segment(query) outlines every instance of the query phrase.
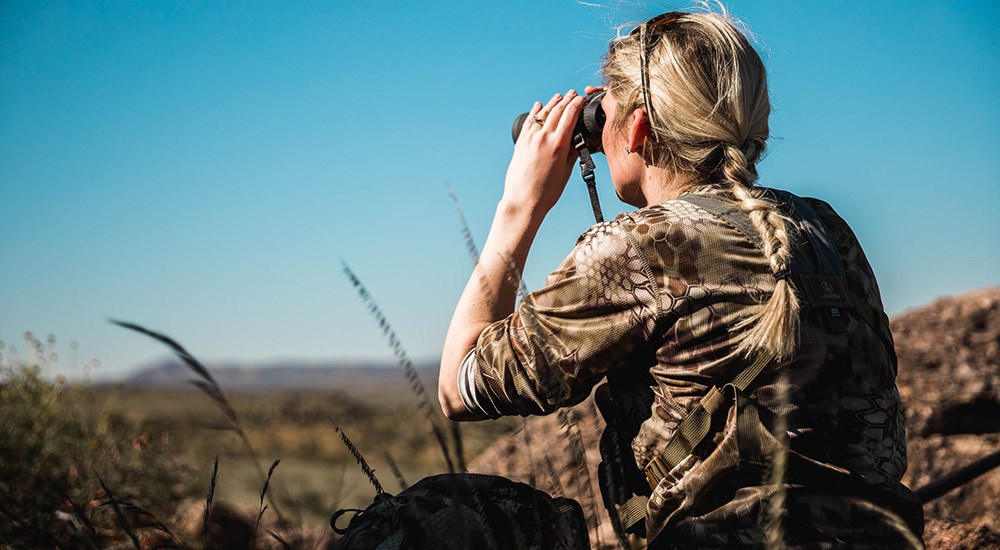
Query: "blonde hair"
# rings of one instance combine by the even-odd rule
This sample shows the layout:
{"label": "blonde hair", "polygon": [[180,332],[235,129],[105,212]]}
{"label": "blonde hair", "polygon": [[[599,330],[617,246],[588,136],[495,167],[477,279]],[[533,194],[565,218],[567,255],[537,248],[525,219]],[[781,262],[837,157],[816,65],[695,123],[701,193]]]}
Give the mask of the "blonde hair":
{"label": "blonde hair", "polygon": [[[768,118],[770,113],[765,66],[733,19],[723,9],[722,13],[684,13],[655,19],[613,41],[603,67],[607,88],[617,101],[622,115],[644,107],[652,134],[641,151],[647,162],[690,176],[696,182],[718,185],[730,192],[732,201],[748,214],[763,243],[763,251],[773,273],[783,275],[790,268],[788,222],[753,184],[757,178],[756,164],[764,152],[769,133]],[[777,276],[771,297],[759,310],[736,326],[743,331],[737,350],[746,355],[766,351],[780,359],[789,357],[797,348],[800,304],[791,284],[784,276]],[[629,117],[619,116],[616,130],[621,131]],[[647,91],[643,91],[643,60],[647,67]]]}

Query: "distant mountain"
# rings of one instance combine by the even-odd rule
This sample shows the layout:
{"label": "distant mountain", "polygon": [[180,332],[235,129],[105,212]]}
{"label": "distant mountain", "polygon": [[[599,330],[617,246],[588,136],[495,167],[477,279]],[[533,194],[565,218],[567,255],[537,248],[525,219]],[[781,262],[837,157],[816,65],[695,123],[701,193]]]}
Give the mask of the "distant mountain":
{"label": "distant mountain", "polygon": [[[223,390],[262,391],[292,389],[339,390],[352,393],[393,392],[406,389],[409,385],[402,367],[393,362],[374,362],[347,361],[312,364],[297,362],[279,362],[256,364],[205,364]],[[186,366],[177,360],[164,360],[140,369],[123,381],[127,386],[164,387],[190,386],[189,381],[198,377]],[[429,391],[436,388],[438,363],[424,362],[415,365],[419,375]]]}

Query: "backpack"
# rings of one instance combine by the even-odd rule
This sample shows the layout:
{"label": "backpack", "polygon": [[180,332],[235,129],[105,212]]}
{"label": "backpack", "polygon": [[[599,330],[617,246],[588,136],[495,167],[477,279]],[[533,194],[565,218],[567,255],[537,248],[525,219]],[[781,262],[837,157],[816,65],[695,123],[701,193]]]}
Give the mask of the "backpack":
{"label": "backpack", "polygon": [[[767,429],[760,421],[758,405],[749,395],[756,378],[773,359],[768,353],[760,353],[731,381],[712,388],[679,424],[671,441],[643,468],[635,464],[630,446],[634,433],[627,432],[614,398],[617,375],[609,374],[607,387],[599,388],[595,398],[607,425],[601,441],[602,462],[598,468],[602,496],[616,533],[624,547],[642,546],[646,536],[644,520],[651,490],[712,434],[717,432],[729,409],[736,407],[736,437],[740,455],[740,467],[749,470],[763,468],[768,458],[764,439],[770,439]],[[766,198],[774,202],[782,212],[796,220],[789,229],[792,240],[814,242],[809,249],[815,256],[817,270],[811,269],[800,256],[793,258],[790,272],[807,314],[818,315],[830,332],[843,331],[845,311],[852,311],[875,329],[889,352],[894,353],[891,341],[881,330],[877,313],[848,292],[845,273],[831,236],[812,207],[802,199],[788,192],[764,188]],[[713,195],[685,194],[678,199],[692,204],[733,226],[757,248],[762,248],[762,243],[747,214],[734,205]]]}
{"label": "backpack", "polygon": [[[377,495],[373,503],[364,510],[341,509],[331,517],[331,527],[343,537],[334,544],[333,549],[365,549],[394,550],[430,548],[439,549],[550,549],[585,550],[590,548],[587,527],[580,503],[568,498],[555,498],[528,485],[497,476],[477,474],[441,474],[425,478],[395,496],[384,493]],[[346,512],[356,512],[346,529],[339,528],[337,522]]]}

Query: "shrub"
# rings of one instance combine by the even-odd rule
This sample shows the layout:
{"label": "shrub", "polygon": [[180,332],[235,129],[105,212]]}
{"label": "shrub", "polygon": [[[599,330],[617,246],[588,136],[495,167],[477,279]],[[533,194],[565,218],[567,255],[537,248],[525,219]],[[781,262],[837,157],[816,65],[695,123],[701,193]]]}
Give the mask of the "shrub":
{"label": "shrub", "polygon": [[129,433],[126,425],[110,416],[94,418],[86,413],[83,400],[87,398],[80,385],[58,380],[54,383],[45,378],[39,366],[14,363],[0,367],[0,538],[0,542],[16,547],[100,546],[142,531],[145,537],[169,538],[169,533],[155,518],[168,516],[179,500],[180,482],[188,469],[169,456],[169,435],[165,433]]}

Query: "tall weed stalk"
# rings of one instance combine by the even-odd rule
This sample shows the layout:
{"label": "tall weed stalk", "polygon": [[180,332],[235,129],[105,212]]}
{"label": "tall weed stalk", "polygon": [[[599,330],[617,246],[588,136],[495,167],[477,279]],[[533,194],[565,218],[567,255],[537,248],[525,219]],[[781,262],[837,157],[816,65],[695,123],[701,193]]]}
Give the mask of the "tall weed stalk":
{"label": "tall weed stalk", "polygon": [[900,534],[906,542],[909,548],[916,550],[923,550],[925,547],[923,543],[910,529],[904,520],[899,516],[893,512],[864,499],[856,498],[849,498],[850,502],[858,507],[874,513],[880,517],[884,523]]}
{"label": "tall weed stalk", "polygon": [[99,483],[107,497],[107,503],[110,504],[121,529],[125,532],[137,550],[141,550],[142,547],[140,543],[137,535],[131,527],[127,517],[119,505],[117,499],[112,492],[107,486],[101,477],[98,478]]}
{"label": "tall weed stalk", "polygon": [[434,435],[440,447],[450,473],[456,472],[446,439],[445,432],[441,425],[440,415],[435,413],[437,409],[431,402],[429,394],[420,378],[418,373],[391,325],[363,283],[344,261],[341,265],[346,275],[375,319],[404,372],[412,391],[418,400],[418,406],[430,423]]}
{"label": "tall weed stalk", "polygon": [[[566,435],[569,449],[572,454],[572,461],[584,485],[584,488],[594,503],[594,492],[590,482],[589,465],[578,427],[575,425],[576,417],[569,414],[564,410],[560,410],[557,417],[562,433]],[[461,233],[465,241],[466,248],[478,277],[484,277],[479,268],[480,254],[474,241],[456,193],[452,187],[448,185],[448,192],[455,206],[461,226]],[[518,298],[522,300],[529,293],[521,273],[511,257],[505,258],[507,266],[505,278],[508,283],[517,286]],[[537,481],[536,466],[534,458],[528,421],[524,420],[522,429],[530,466],[529,477],[530,484],[534,486]],[[562,389],[556,377],[550,376],[543,381],[544,390],[554,396]],[[549,473],[560,488],[561,483],[550,460],[546,457]],[[598,514],[594,511],[590,515],[596,523]],[[482,284],[482,288],[489,288],[488,285]],[[547,368],[544,373],[552,373]]]}
{"label": "tall weed stalk", "polygon": [[[228,423],[227,428],[237,434],[244,445],[259,476],[263,479],[267,478],[264,472],[257,454],[234,409],[218,384],[208,369],[180,344],[168,336],[155,332],[137,324],[111,319],[110,322],[121,327],[146,335],[168,346],[200,379],[189,381],[204,392],[222,411]],[[271,508],[279,518],[283,517],[274,498],[269,492],[267,498]]]}
{"label": "tall weed stalk", "polygon": [[[452,186],[448,185],[447,190],[456,210],[461,229],[461,233],[464,241],[467,253],[472,264],[474,273],[482,279],[484,276],[479,267],[480,254],[469,227],[460,202]],[[518,296],[521,300],[527,293],[527,289],[519,273],[509,273],[506,278],[509,283],[516,284],[518,288]],[[524,434],[529,454],[529,462],[531,466],[531,484],[534,485],[535,477],[535,466],[531,456],[531,448],[527,422],[525,421],[523,425]],[[458,451],[461,456],[462,447],[460,439],[461,435],[455,422],[454,435],[458,444]],[[516,271],[513,261],[508,257],[507,262],[512,271]],[[464,457],[459,456],[460,467],[464,472]],[[490,288],[482,280],[481,288]]]}
{"label": "tall weed stalk", "polygon": [[[572,459],[572,466],[576,471],[578,477],[582,482],[584,492],[595,506],[588,515],[593,524],[592,528],[595,535],[599,533],[598,507],[596,503],[600,502],[596,497],[591,481],[589,463],[586,456],[586,452],[581,433],[577,424],[578,420],[575,413],[572,409],[559,409],[556,415],[562,432],[566,439]],[[599,538],[596,543],[599,547],[601,543]]]}
{"label": "tall weed stalk", "polygon": [[765,526],[765,534],[768,550],[783,550],[785,546],[782,524],[782,517],[784,513],[786,497],[784,486],[789,442],[787,434],[787,412],[790,400],[787,376],[783,372],[777,383],[777,412],[774,428],[774,432],[778,444],[771,461],[771,467],[769,483],[778,488],[768,501],[767,518]]}
{"label": "tall weed stalk", "polygon": [[251,540],[256,540],[258,529],[263,516],[268,507],[264,502],[266,496],[268,492],[271,478],[281,459],[275,459],[268,470],[266,479],[260,492],[259,509],[253,531],[253,534]]}
{"label": "tall weed stalk", "polygon": [[452,200],[457,212],[458,217],[461,228],[461,232],[466,248],[466,250],[472,262],[473,266],[477,265],[480,258],[479,251],[465,217],[459,200],[453,188],[449,183],[447,189],[449,196]]}
{"label": "tall weed stalk", "polygon": [[409,485],[397,464],[391,455],[388,452],[384,453],[384,458],[394,475],[401,491],[405,491]]}
{"label": "tall weed stalk", "polygon": [[[448,193],[453,202],[456,209],[461,228],[461,232],[468,255],[478,274],[478,266],[480,258],[480,253],[475,243],[465,217],[459,200],[453,188],[449,184],[447,187]],[[527,288],[520,273],[512,259],[508,257],[506,261],[508,269],[505,278],[506,282],[518,288],[517,293],[519,299],[523,299],[528,293]],[[482,277],[481,272],[478,276]],[[484,284],[483,288],[487,288]]]}
{"label": "tall weed stalk", "polygon": [[342,441],[354,458],[371,484],[372,484],[376,491],[376,496],[382,495],[385,491],[376,476],[373,469],[369,465],[361,453],[340,426],[336,422],[333,418],[329,419],[336,433],[338,433]]}
{"label": "tall weed stalk", "polygon": [[214,498],[217,485],[218,473],[218,456],[215,456],[208,492],[207,494],[205,508],[203,516],[204,534],[204,547],[209,549],[209,530],[211,522],[211,517]]}
{"label": "tall weed stalk", "polygon": [[525,447],[527,454],[529,469],[529,485],[535,487],[537,483],[536,464],[533,454],[533,447],[528,422],[526,417],[522,417],[522,432],[525,444]]}

